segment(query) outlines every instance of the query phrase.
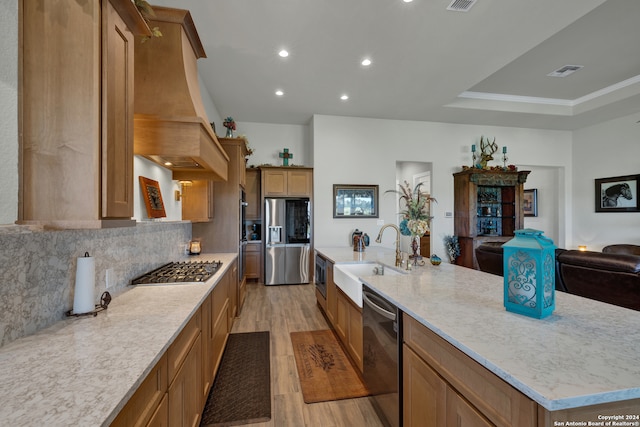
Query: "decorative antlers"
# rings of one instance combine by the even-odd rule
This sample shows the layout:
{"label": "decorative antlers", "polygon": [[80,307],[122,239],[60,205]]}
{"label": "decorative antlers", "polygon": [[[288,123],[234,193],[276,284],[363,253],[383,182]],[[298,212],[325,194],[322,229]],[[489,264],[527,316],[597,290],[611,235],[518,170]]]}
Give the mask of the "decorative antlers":
{"label": "decorative antlers", "polygon": [[495,136],[493,141],[491,143],[487,137],[486,141],[483,136],[481,136],[480,145],[481,151],[480,168],[485,169],[488,161],[493,160],[493,154],[497,152],[499,146],[495,142]]}

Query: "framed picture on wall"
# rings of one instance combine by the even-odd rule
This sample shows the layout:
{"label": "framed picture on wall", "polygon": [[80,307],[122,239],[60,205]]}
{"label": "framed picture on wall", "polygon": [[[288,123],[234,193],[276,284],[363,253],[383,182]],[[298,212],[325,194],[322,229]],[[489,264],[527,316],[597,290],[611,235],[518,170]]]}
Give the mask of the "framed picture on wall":
{"label": "framed picture on wall", "polygon": [[640,211],[639,191],[640,175],[630,175],[607,178],[595,179],[595,212],[636,212]]}
{"label": "framed picture on wall", "polygon": [[161,193],[158,181],[153,180],[140,175],[139,180],[141,189],[149,218],[159,218],[166,217],[166,215]]}
{"label": "framed picture on wall", "polygon": [[537,193],[537,189],[529,189],[524,191],[523,208],[525,217],[537,217],[538,215]]}
{"label": "framed picture on wall", "polygon": [[378,185],[355,185],[333,184],[333,218],[378,218]]}

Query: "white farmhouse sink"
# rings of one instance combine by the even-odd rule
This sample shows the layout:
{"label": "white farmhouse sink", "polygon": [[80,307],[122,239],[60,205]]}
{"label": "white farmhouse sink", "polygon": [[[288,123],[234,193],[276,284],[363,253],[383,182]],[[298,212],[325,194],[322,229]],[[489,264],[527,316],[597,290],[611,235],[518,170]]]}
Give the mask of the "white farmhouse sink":
{"label": "white farmhouse sink", "polygon": [[[375,275],[373,269],[381,264],[375,263],[347,263],[334,265],[333,279],[337,286],[358,306],[362,308],[362,282],[359,278]],[[405,274],[385,265],[384,268],[384,275],[400,275]]]}

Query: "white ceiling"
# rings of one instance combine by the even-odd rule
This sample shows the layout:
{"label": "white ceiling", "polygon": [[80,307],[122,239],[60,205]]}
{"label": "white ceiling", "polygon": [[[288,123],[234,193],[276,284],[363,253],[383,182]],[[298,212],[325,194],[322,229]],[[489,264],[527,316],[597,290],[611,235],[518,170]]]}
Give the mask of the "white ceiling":
{"label": "white ceiling", "polygon": [[[304,125],[315,114],[556,129],[575,129],[606,120],[640,112],[640,0],[480,0],[466,13],[445,10],[452,0],[415,0],[411,3],[395,0],[153,0],[152,4],[190,10],[207,55],[198,61],[201,77],[221,116],[233,116],[237,121]],[[547,77],[549,73],[565,65],[584,65],[582,69],[567,77]],[[290,56],[284,59],[276,55],[281,48],[289,49]],[[359,64],[365,56],[374,62],[367,69]],[[343,92],[351,97],[347,102],[338,99]],[[281,98],[274,95],[278,88],[286,93]]]}

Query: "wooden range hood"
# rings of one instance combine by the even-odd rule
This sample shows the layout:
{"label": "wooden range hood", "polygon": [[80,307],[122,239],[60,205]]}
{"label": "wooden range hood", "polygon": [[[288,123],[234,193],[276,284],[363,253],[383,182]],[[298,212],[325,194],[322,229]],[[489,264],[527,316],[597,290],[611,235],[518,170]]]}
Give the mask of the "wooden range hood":
{"label": "wooden range hood", "polygon": [[134,152],[172,170],[174,180],[227,180],[229,159],[212,129],[201,99],[196,60],[206,56],[189,11],[153,6],[156,15],[150,22],[150,27],[159,27],[163,37],[153,37],[143,43],[136,39],[135,54]]}

